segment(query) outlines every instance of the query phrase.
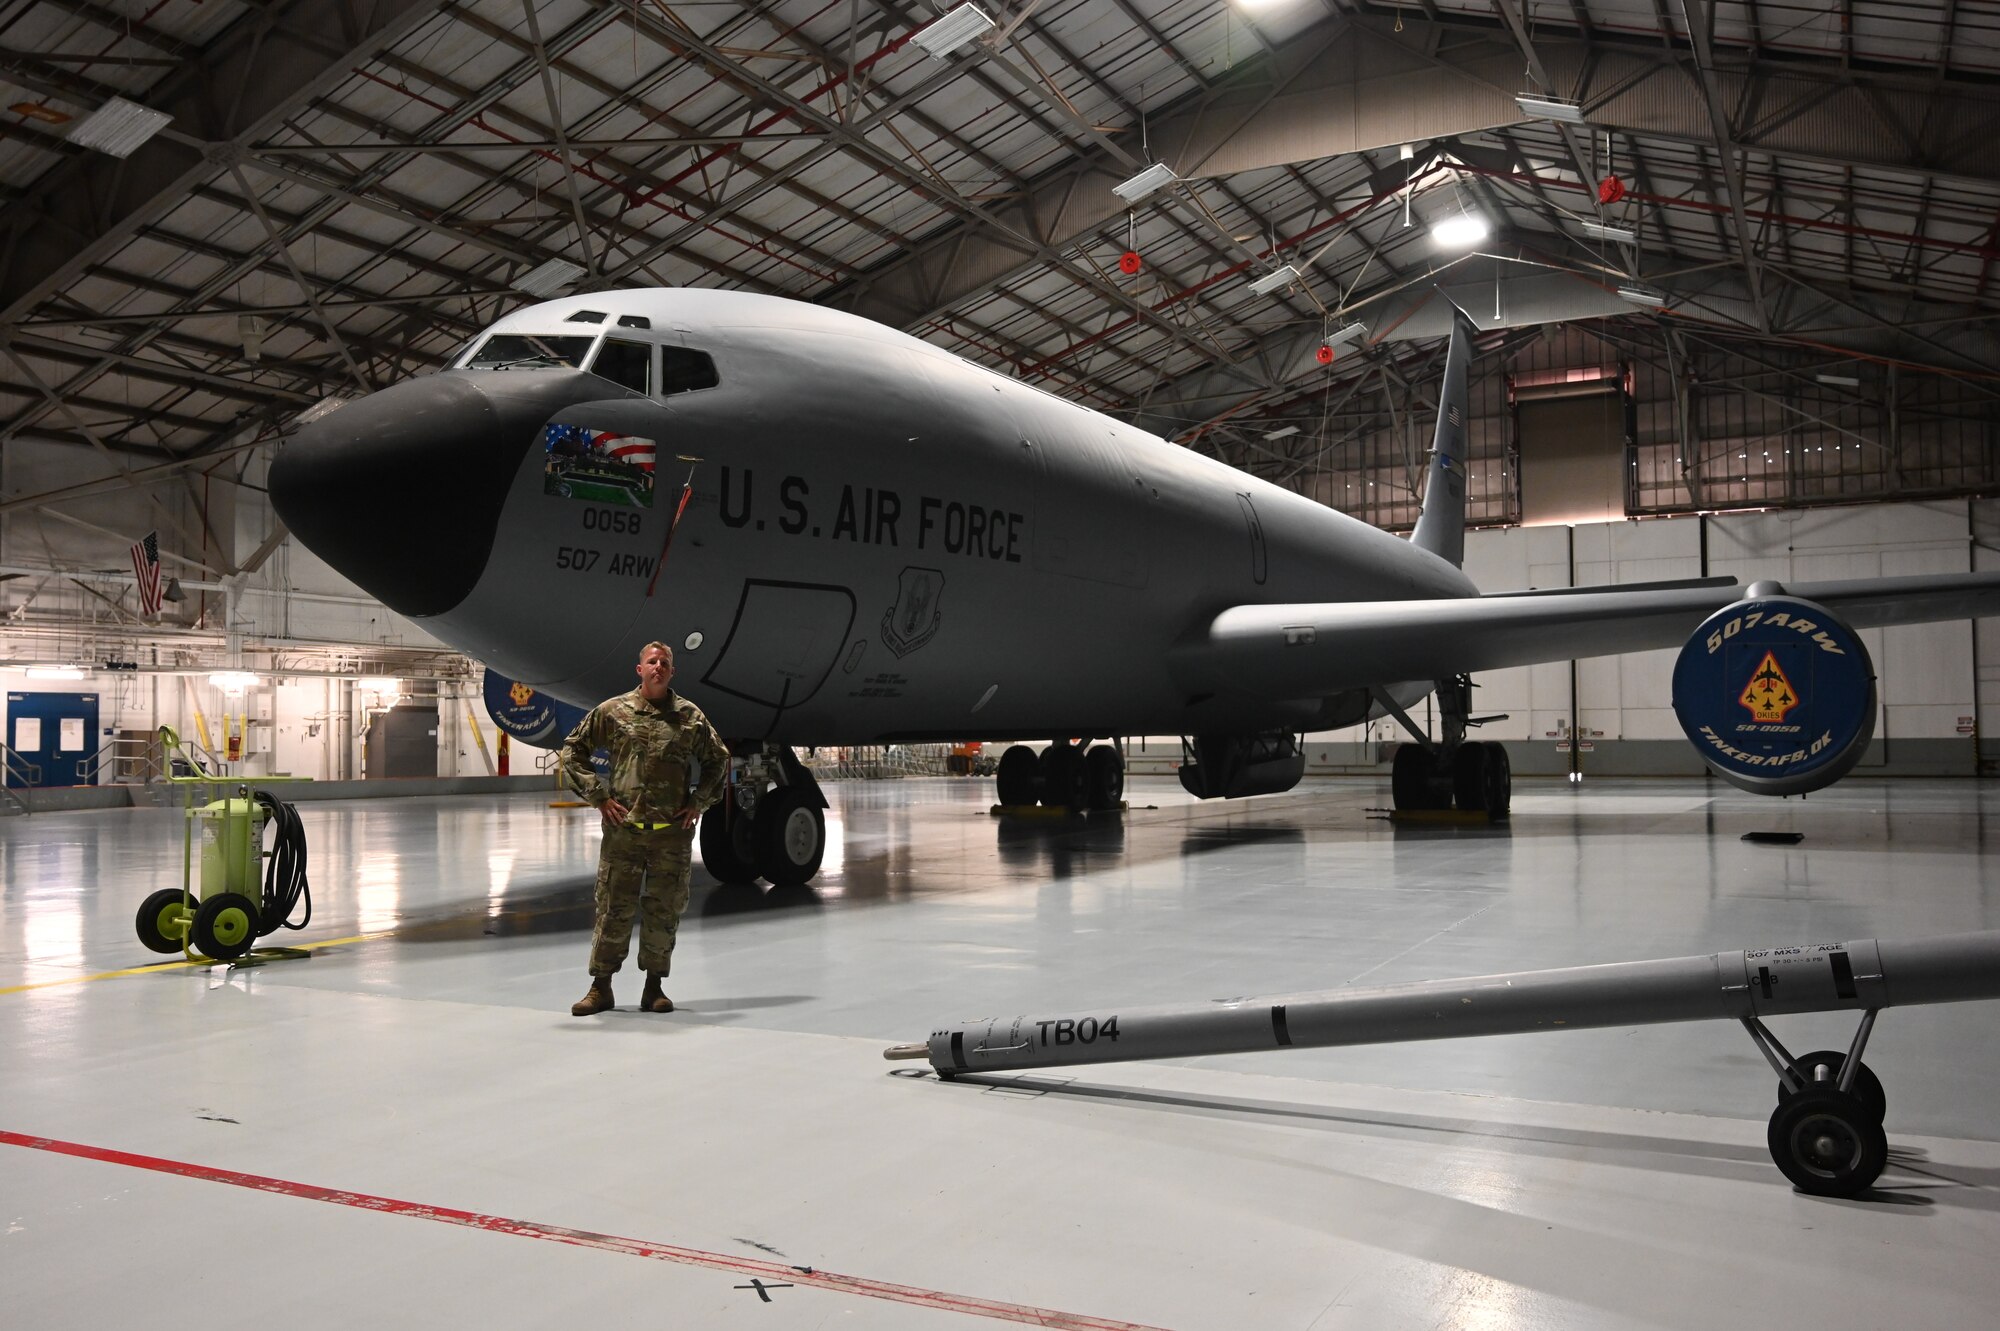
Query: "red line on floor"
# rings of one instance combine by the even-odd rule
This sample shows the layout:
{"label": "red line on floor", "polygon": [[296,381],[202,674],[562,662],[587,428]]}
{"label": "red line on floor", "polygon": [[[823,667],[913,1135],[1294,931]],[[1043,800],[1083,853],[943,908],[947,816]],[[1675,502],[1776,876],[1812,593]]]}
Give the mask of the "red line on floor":
{"label": "red line on floor", "polygon": [[9,1145],[309,1200],[654,1259],[755,1277],[770,1281],[1069,1331],[1163,1331],[1146,1325],[978,1298],[788,1265],[401,1200],[0,1130],[0,1145]]}

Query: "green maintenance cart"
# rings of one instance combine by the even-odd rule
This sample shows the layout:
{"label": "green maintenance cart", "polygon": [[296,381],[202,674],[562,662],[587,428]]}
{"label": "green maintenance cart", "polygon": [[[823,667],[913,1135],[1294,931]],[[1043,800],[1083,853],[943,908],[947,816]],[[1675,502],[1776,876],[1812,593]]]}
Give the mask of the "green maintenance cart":
{"label": "green maintenance cart", "polygon": [[[171,727],[160,727],[162,747],[170,757],[178,753],[195,775],[164,778],[184,791],[183,886],[158,890],[144,900],[134,922],[140,942],[155,953],[181,952],[191,961],[240,962],[252,953],[256,940],[281,928],[302,929],[312,918],[305,839],[294,807],[233,778],[210,774],[184,746]],[[300,948],[256,948],[254,961],[311,955]],[[272,849],[265,851],[265,829],[276,828]],[[290,782],[308,778],[264,777],[259,782]],[[306,915],[294,923],[292,917],[302,903]],[[199,892],[196,887],[198,841]]]}

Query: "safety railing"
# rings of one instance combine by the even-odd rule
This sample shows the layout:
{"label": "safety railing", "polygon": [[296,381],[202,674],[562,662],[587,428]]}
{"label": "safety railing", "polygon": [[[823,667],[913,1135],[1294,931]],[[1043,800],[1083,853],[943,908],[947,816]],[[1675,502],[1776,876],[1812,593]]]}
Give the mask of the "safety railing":
{"label": "safety railing", "polygon": [[802,761],[819,780],[889,779],[916,776],[942,776],[950,773],[951,746],[939,744],[917,745],[841,746],[820,748],[815,752],[800,755]]}
{"label": "safety railing", "polygon": [[118,743],[116,739],[106,741],[93,753],[74,760],[73,767],[76,785],[95,785],[99,783],[101,775],[108,764],[115,766],[117,757],[115,750]]}
{"label": "safety railing", "polygon": [[40,766],[27,760],[4,743],[0,743],[0,765],[8,779],[0,782],[0,793],[23,815],[31,812],[27,803],[11,788],[16,784],[27,787],[40,787],[43,775]]}

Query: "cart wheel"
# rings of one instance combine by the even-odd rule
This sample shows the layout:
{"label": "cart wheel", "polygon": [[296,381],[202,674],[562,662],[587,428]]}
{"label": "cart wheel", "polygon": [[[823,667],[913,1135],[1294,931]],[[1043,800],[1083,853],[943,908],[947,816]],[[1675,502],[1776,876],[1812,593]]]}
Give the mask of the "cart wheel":
{"label": "cart wheel", "polygon": [[1857,1096],[1830,1089],[1810,1089],[1781,1104],[1771,1118],[1766,1141],[1776,1165],[1801,1191],[1820,1196],[1854,1197],[1868,1190],[1886,1165],[1887,1142],[1880,1122]]}
{"label": "cart wheel", "polygon": [[[1799,1056],[1795,1063],[1807,1080],[1809,1089],[1837,1089],[1846,1054],[1838,1051],[1822,1050]],[[1864,1061],[1858,1069],[1850,1092],[1872,1111],[1878,1124],[1884,1120],[1886,1112],[1886,1092],[1878,1077]],[[1778,1089],[1778,1099],[1781,1106],[1795,1096],[1781,1080]]]}
{"label": "cart wheel", "polygon": [[135,925],[139,940],[149,950],[160,953],[174,953],[182,951],[190,922],[199,903],[195,896],[180,889],[162,889],[149,895],[138,910]]}
{"label": "cart wheel", "polygon": [[190,929],[190,935],[197,950],[216,960],[236,960],[249,951],[257,935],[260,914],[257,905],[247,896],[235,893],[222,893],[203,901],[194,916]]}

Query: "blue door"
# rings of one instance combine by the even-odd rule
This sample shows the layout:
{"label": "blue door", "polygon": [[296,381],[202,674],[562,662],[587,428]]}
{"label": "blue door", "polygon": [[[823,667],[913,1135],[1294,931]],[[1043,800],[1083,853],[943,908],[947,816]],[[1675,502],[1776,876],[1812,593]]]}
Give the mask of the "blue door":
{"label": "blue door", "polygon": [[5,782],[8,787],[38,786],[49,787],[95,783],[94,760],[98,745],[99,698],[97,694],[10,692],[7,696],[7,746],[14,752],[6,767]]}

